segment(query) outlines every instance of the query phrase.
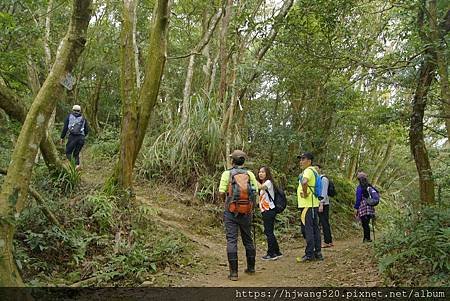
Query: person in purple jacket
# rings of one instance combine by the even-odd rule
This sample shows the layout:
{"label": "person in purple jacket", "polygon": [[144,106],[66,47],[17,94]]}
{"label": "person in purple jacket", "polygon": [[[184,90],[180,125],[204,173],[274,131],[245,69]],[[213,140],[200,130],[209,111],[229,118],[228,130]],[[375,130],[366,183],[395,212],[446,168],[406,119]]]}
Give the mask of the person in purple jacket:
{"label": "person in purple jacket", "polygon": [[370,228],[369,223],[371,219],[375,218],[375,208],[367,204],[366,200],[369,196],[368,187],[372,187],[374,189],[378,192],[376,188],[375,188],[368,182],[367,175],[363,172],[358,172],[357,177],[359,184],[356,190],[356,201],[354,206],[355,212],[355,217],[360,219],[362,224],[363,230],[364,235],[363,242],[372,242],[370,235]]}

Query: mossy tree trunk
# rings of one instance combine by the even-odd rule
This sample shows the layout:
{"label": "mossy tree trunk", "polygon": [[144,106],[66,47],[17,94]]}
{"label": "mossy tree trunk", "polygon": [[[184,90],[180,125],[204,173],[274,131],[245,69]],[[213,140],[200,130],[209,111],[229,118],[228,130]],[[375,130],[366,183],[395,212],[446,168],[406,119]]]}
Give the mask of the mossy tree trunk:
{"label": "mossy tree trunk", "polygon": [[45,134],[48,122],[56,103],[57,95],[64,89],[60,83],[74,67],[85,46],[87,30],[91,14],[91,0],[74,0],[69,28],[59,47],[53,66],[41,89],[35,98],[29,110],[17,141],[9,168],[0,194],[0,286],[24,286],[23,282],[15,264],[12,251],[15,228],[15,223],[24,206],[27,195],[35,157],[40,143]]}
{"label": "mossy tree trunk", "polygon": [[[27,114],[27,109],[20,98],[15,95],[15,93],[2,83],[0,81],[0,107],[12,118],[24,124]],[[50,137],[46,133],[39,145],[45,162],[49,170],[53,171],[57,170],[61,170],[65,167],[62,162],[58,157],[57,149],[54,143]]]}
{"label": "mossy tree trunk", "polygon": [[150,121],[150,116],[156,103],[167,55],[167,45],[168,25],[171,2],[170,0],[158,0],[153,13],[152,23],[150,31],[149,46],[145,71],[145,76],[141,87],[138,92],[136,85],[136,78],[134,61],[133,32],[133,16],[131,9],[135,4],[133,0],[124,1],[125,5],[126,3],[124,12],[127,16],[128,20],[124,19],[124,26],[122,36],[123,49],[122,50],[122,94],[124,106],[124,114],[122,122],[122,138],[119,160],[112,176],[108,181],[108,184],[119,184],[120,189],[127,190],[132,189],[132,183],[133,171],[136,160],[143,143],[147,128]]}

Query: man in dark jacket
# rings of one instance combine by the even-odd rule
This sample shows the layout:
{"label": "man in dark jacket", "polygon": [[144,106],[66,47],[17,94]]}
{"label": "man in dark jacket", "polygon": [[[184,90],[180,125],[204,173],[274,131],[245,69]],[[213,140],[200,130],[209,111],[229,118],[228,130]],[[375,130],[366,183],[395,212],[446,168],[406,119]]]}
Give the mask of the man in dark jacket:
{"label": "man in dark jacket", "polygon": [[74,105],[70,114],[66,117],[61,135],[61,144],[63,144],[65,136],[69,131],[68,139],[65,152],[68,160],[74,160],[77,171],[80,167],[80,162],[79,155],[82,148],[85,142],[85,138],[89,132],[89,128],[87,120],[82,116],[81,111],[81,107],[78,105]]}

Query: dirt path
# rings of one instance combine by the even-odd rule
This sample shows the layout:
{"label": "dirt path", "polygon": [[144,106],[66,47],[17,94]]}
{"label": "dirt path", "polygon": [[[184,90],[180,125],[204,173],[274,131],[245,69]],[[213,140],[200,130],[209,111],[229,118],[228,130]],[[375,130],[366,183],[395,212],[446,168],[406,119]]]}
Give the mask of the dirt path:
{"label": "dirt path", "polygon": [[[301,257],[304,253],[304,240],[300,238],[291,239],[280,244],[284,256],[276,261],[262,261],[261,256],[265,255],[264,246],[259,245],[257,249],[256,274],[251,276],[243,272],[246,266],[243,244],[239,241],[239,281],[231,281],[227,280],[228,270],[225,247],[226,243],[223,231],[219,228],[211,228],[206,234],[195,232],[199,228],[191,226],[200,223],[206,217],[196,207],[182,201],[175,201],[167,199],[149,198],[149,192],[141,187],[137,192],[137,200],[149,204],[158,209],[159,214],[157,218],[161,223],[182,233],[197,245],[200,270],[181,277],[171,283],[175,286],[215,287],[228,287],[303,286],[358,286],[362,287],[381,286],[382,282],[378,274],[376,265],[373,260],[371,245],[363,244],[359,238],[355,239],[336,241],[334,247],[322,250],[325,260],[307,263],[296,263],[296,257]],[[257,243],[261,244],[262,240]]]}

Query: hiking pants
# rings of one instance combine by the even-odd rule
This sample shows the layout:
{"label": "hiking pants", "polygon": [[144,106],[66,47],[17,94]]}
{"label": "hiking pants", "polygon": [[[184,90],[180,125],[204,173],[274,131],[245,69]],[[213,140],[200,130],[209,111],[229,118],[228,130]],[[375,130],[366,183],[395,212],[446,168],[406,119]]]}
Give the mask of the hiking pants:
{"label": "hiking pants", "polygon": [[306,243],[305,254],[307,257],[314,258],[314,255],[321,252],[321,240],[319,227],[318,222],[319,219],[318,214],[318,207],[312,208],[301,208],[301,214],[303,210],[307,210],[305,218],[305,223],[302,228],[302,233],[306,239]]}
{"label": "hiking pants", "polygon": [[364,240],[370,240],[370,225],[369,225],[371,217],[370,215],[365,215],[360,218],[362,224],[364,236]]}
{"label": "hiking pants", "polygon": [[236,215],[228,211],[224,211],[224,223],[226,232],[227,246],[227,253],[230,258],[230,254],[237,257],[237,252],[238,230],[239,228],[241,235],[242,239],[246,252],[246,257],[251,257],[256,255],[255,247],[253,243],[251,228],[252,218],[252,214],[246,214],[248,215],[240,214]]}
{"label": "hiking pants", "polygon": [[83,135],[69,135],[68,137],[68,141],[66,145],[66,156],[69,161],[73,159],[74,160],[76,165],[80,165],[79,155],[81,150],[84,145],[85,140],[85,136]]}
{"label": "hiking pants", "polygon": [[274,226],[276,215],[276,211],[272,209],[262,212],[262,217],[264,225],[264,232],[266,236],[267,240],[268,248],[267,254],[271,256],[280,254],[279,246],[276,238],[274,234]]}
{"label": "hiking pants", "polygon": [[328,244],[331,243],[332,243],[332,238],[330,225],[329,220],[329,206],[331,205],[323,205],[323,212],[319,212],[319,221],[322,228],[324,239],[324,243]]}

